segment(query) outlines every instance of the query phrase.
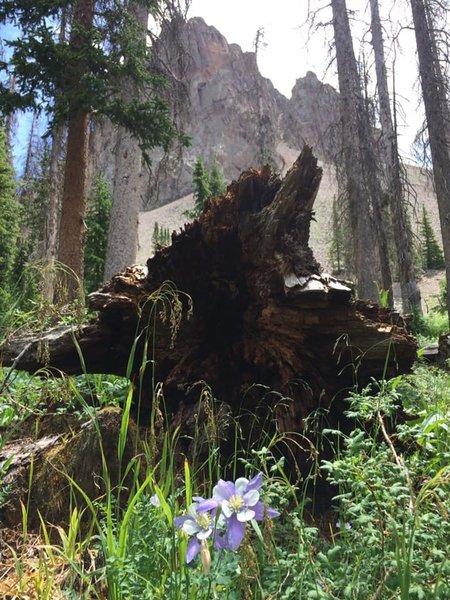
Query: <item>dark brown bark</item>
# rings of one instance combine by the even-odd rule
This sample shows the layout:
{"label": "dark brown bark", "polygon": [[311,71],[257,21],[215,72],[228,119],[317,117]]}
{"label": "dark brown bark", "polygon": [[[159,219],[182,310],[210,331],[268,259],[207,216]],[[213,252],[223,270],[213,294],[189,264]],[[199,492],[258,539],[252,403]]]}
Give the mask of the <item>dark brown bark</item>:
{"label": "dark brown bark", "polygon": [[[431,34],[425,7],[423,0],[411,0],[411,4],[419,63],[419,70],[433,165],[433,173],[439,212],[446,269],[447,290],[450,289],[450,147],[449,142],[450,118],[444,78],[439,62],[433,38]],[[450,292],[447,296],[447,310],[450,320]]]}
{"label": "dark brown bark", "polygon": [[392,219],[403,308],[405,312],[411,310],[422,313],[420,291],[416,282],[411,244],[408,229],[401,173],[401,167],[397,144],[397,138],[393,123],[388,85],[382,29],[381,25],[378,0],[370,0],[372,43],[374,50],[381,124],[382,128],[382,138],[385,155],[386,175],[388,187],[388,199]]}
{"label": "dark brown bark", "polygon": [[87,72],[87,66],[82,59],[86,33],[92,28],[93,20],[93,0],[78,0],[75,5],[72,23],[72,32],[70,43],[75,49],[80,51],[80,61],[76,79],[72,84],[72,98],[70,108],[72,115],[69,120],[67,130],[67,147],[59,238],[59,260],[67,269],[61,275],[60,288],[58,292],[63,299],[66,291],[69,300],[78,297],[83,278],[85,223],[86,212],[87,190],[89,122],[89,107],[83,106],[78,99],[77,87]]}
{"label": "dark brown bark", "polygon": [[[353,302],[349,285],[323,274],[308,245],[310,223],[314,201],[322,174],[309,148],[305,149],[283,181],[272,175],[269,168],[244,173],[219,201],[210,203],[202,217],[174,236],[172,246],[161,251],[148,261],[147,268],[135,267],[117,275],[100,290],[90,296],[91,305],[99,313],[96,321],[78,328],[59,328],[44,336],[11,341],[3,349],[3,363],[9,366],[23,349],[27,347],[16,366],[30,371],[46,364],[72,374],[83,370],[72,338],[77,338],[87,371],[125,374],[133,342],[140,335],[130,375],[137,382],[146,349],[148,364],[143,393],[144,411],[149,408],[154,382],[162,382],[167,410],[173,414],[173,423],[184,423],[196,405],[189,390],[196,381],[207,381],[217,399],[228,404],[235,415],[244,410],[255,414],[263,402],[270,405],[280,431],[304,433],[304,419],[320,406],[329,409],[329,423],[343,421],[344,396],[355,383],[365,384],[373,377],[389,376],[409,369],[415,357],[415,341],[405,330],[398,314],[361,302]],[[174,325],[183,313],[174,347],[172,343]],[[174,285],[183,292],[178,303],[173,292]],[[189,299],[193,302],[193,314],[188,320]]]}
{"label": "dark brown bark", "polygon": [[85,224],[87,193],[88,139],[89,113],[81,108],[70,120],[68,125],[66,164],[64,174],[64,183],[59,238],[59,260],[67,271],[61,274],[61,280],[60,284],[68,294],[67,299],[75,299],[78,295],[83,279],[84,249]]}
{"label": "dark brown bark", "polygon": [[[49,187],[44,229],[44,246],[43,250],[44,268],[42,272],[41,287],[41,292],[44,300],[51,304],[54,299],[56,277],[55,264],[58,252],[58,239],[60,219],[62,178],[61,161],[63,153],[65,127],[60,124],[55,124],[52,133],[52,140],[49,171]],[[61,15],[59,37],[60,44],[66,43],[68,14],[68,8],[66,7],[61,10]]]}

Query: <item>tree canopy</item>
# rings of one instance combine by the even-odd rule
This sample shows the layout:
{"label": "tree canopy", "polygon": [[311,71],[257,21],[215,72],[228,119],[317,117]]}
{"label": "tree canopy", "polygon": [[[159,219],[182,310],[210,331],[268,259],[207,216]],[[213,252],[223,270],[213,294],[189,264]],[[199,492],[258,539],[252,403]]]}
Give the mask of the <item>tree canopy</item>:
{"label": "tree canopy", "polygon": [[[93,4],[92,27],[70,26],[71,17],[80,2],[64,0],[39,0],[35,3],[24,0],[2,2],[0,9],[0,23],[13,25],[17,33],[14,40],[6,42],[10,56],[1,62],[1,68],[14,77],[15,86],[12,91],[5,82],[0,83],[0,110],[5,114],[17,109],[30,109],[47,113],[50,122],[66,122],[80,109],[104,115],[113,122],[124,126],[138,138],[144,153],[159,145],[167,147],[176,134],[171,119],[168,104],[156,93],[165,83],[161,77],[153,75],[147,67],[148,46],[143,35],[138,35],[140,26],[129,12],[129,2],[100,0]],[[141,94],[124,102],[122,91],[125,81],[131,82]],[[150,14],[156,12],[160,3],[156,0],[135,0],[136,4],[144,5]],[[62,19],[67,34],[61,37]]]}

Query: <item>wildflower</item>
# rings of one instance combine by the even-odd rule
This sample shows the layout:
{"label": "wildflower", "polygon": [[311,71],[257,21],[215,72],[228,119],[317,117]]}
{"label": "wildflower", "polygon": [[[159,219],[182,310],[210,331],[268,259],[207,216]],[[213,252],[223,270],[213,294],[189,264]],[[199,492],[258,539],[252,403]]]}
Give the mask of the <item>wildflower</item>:
{"label": "wildflower", "polygon": [[202,498],[196,497],[194,503],[189,506],[187,516],[176,517],[174,521],[176,527],[182,529],[190,538],[187,549],[186,562],[190,563],[206,545],[205,540],[213,533],[215,522],[214,516],[217,504],[213,499],[205,500]]}
{"label": "wildflower", "polygon": [[250,480],[243,477],[237,479],[235,483],[220,480],[213,490],[213,498],[220,506],[226,521],[227,528],[225,534],[216,536],[216,547],[224,549],[236,549],[241,543],[245,534],[245,526],[246,522],[251,520],[262,521],[265,515],[272,517],[280,516],[278,512],[268,508],[259,500],[260,496],[260,490],[263,479],[263,473],[258,473],[255,477]]}
{"label": "wildflower", "polygon": [[[346,530],[351,530],[352,528],[351,524],[349,522],[345,522],[344,526]],[[336,528],[338,528],[338,530],[341,526],[341,524],[339,520],[336,523]]]}
{"label": "wildflower", "polygon": [[157,494],[155,494],[150,497],[150,504],[155,507],[161,507],[161,502]]}

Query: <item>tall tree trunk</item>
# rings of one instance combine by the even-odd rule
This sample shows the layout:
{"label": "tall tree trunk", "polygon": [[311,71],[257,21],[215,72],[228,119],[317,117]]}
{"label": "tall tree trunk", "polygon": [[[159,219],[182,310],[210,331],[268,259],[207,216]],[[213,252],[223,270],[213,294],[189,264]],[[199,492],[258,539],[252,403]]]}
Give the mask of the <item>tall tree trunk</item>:
{"label": "tall tree trunk", "polygon": [[[346,173],[353,241],[355,268],[358,293],[361,298],[378,301],[377,282],[379,278],[377,266],[381,255],[384,274],[382,288],[389,284],[389,267],[386,256],[387,245],[379,254],[377,250],[381,238],[377,234],[377,227],[374,228],[374,220],[380,219],[381,213],[377,204],[371,206],[370,198],[376,196],[372,184],[372,194],[368,182],[377,174],[368,172],[369,167],[374,168],[375,158],[368,153],[373,144],[370,138],[370,126],[359,79],[345,0],[332,0],[333,22],[339,83],[341,98],[341,115],[343,135],[343,154]],[[382,231],[381,223],[378,223],[378,232]]]}
{"label": "tall tree trunk", "polygon": [[54,126],[50,160],[49,190],[44,229],[44,256],[45,266],[43,270],[41,285],[41,292],[44,298],[47,302],[52,303],[54,298],[55,272],[55,261],[57,253],[60,203],[60,185],[61,181],[60,164],[64,138],[64,128],[61,126]]}
{"label": "tall tree trunk", "polygon": [[142,154],[137,141],[125,128],[119,126],[117,143],[115,151],[115,167],[112,200],[112,204],[104,276],[105,281],[111,278],[114,274],[135,263],[138,246],[138,231],[139,213],[141,205],[141,190]]}
{"label": "tall tree trunk", "polygon": [[446,267],[447,295],[447,310],[450,320],[450,183],[449,110],[445,89],[445,82],[431,31],[431,25],[428,21],[425,6],[423,0],[411,0],[411,4],[419,63],[419,70],[433,165],[433,173],[440,218],[441,229]]}
{"label": "tall tree trunk", "polygon": [[[15,127],[16,116],[16,112],[10,112],[6,117],[4,123],[8,152],[11,153],[13,142],[13,135]],[[10,77],[8,88],[13,94],[16,90],[15,77],[13,73]]]}
{"label": "tall tree trunk", "polygon": [[33,145],[36,133],[36,129],[38,116],[37,112],[33,112],[32,119],[28,141],[27,151],[23,173],[23,177],[26,181],[31,175],[31,168],[33,157],[34,148]]}
{"label": "tall tree trunk", "polygon": [[[74,299],[78,296],[83,277],[84,255],[84,243],[87,189],[88,149],[89,129],[89,109],[83,106],[72,107],[73,113],[68,123],[67,132],[67,149],[65,167],[59,241],[59,260],[67,269],[67,273],[62,276],[61,282],[64,295],[67,289],[67,300]],[[78,0],[75,5],[72,23],[72,32],[70,44],[82,53],[86,32],[92,29],[94,0]],[[87,71],[87,65],[80,60],[77,80],[73,82],[73,92],[76,99],[76,89],[83,77]]]}
{"label": "tall tree trunk", "polygon": [[[60,163],[63,151],[65,128],[61,125],[56,125],[53,127],[49,171],[49,187],[44,226],[44,237],[43,257],[45,266],[42,272],[41,283],[41,293],[44,300],[51,304],[54,300],[56,276],[55,263],[58,251],[58,238],[60,219],[61,197],[61,172]],[[68,18],[69,16],[67,7],[63,7],[61,11],[59,38],[60,43],[66,43]]]}
{"label": "tall tree trunk", "polygon": [[[137,140],[123,127],[119,127],[115,155],[115,168],[113,185],[112,204],[104,276],[105,280],[110,279],[113,275],[129,266],[135,262],[138,248],[138,231],[139,213],[141,206],[142,164],[142,154]],[[147,30],[148,10],[136,2],[132,2],[129,9],[130,13],[137,23],[144,45]],[[128,98],[137,96],[137,90],[128,82],[124,87],[124,95]]]}
{"label": "tall tree trunk", "polygon": [[83,277],[85,224],[87,191],[88,145],[89,134],[88,130],[89,120],[89,113],[81,108],[70,120],[68,124],[66,161],[64,175],[64,182],[59,239],[59,260],[68,271],[62,276],[63,292],[61,298],[67,292],[67,300],[73,300],[78,296]]}
{"label": "tall tree trunk", "polygon": [[420,291],[416,283],[412,250],[409,236],[401,175],[401,167],[398,150],[396,132],[394,128],[391,110],[384,50],[383,36],[379,12],[378,0],[370,0],[372,44],[374,51],[380,112],[380,118],[382,129],[382,138],[385,155],[386,172],[388,187],[388,200],[393,222],[394,241],[396,249],[403,310],[408,311],[422,312]]}

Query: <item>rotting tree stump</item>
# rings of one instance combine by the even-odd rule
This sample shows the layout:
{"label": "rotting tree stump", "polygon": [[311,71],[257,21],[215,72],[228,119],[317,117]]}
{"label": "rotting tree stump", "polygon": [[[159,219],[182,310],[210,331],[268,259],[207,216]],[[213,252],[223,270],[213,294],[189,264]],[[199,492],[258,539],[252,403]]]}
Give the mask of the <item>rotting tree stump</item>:
{"label": "rotting tree stump", "polygon": [[[79,355],[81,349],[87,372],[125,374],[134,340],[139,336],[130,372],[137,383],[143,361],[148,360],[141,396],[147,413],[152,399],[154,382],[162,382],[166,407],[175,425],[189,423],[197,409],[198,394],[193,383],[205,380],[219,401],[228,405],[231,415],[272,410],[278,431],[304,435],[305,419],[319,407],[326,409],[328,427],[342,423],[347,391],[367,384],[371,377],[391,376],[409,370],[416,356],[416,341],[407,331],[399,314],[352,298],[351,285],[323,274],[308,244],[314,202],[320,183],[322,173],[309,147],[305,148],[283,180],[272,174],[268,167],[244,172],[222,197],[209,203],[201,217],[172,236],[172,246],[158,251],[145,267],[134,266],[115,276],[100,290],[90,295],[89,301],[97,316],[89,323],[76,328],[58,327],[40,336],[16,337],[2,348],[3,365],[31,371],[44,367],[52,367],[68,374],[82,373]],[[167,281],[183,292],[177,301],[170,303],[170,294],[158,293],[167,299],[154,302],[158,289],[174,290]],[[295,458],[304,465],[307,452]],[[173,334],[176,321],[180,325],[174,341]],[[192,300],[192,316],[188,317]]]}

